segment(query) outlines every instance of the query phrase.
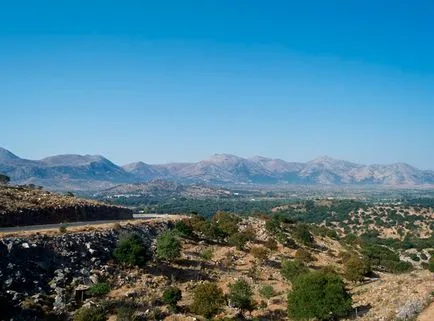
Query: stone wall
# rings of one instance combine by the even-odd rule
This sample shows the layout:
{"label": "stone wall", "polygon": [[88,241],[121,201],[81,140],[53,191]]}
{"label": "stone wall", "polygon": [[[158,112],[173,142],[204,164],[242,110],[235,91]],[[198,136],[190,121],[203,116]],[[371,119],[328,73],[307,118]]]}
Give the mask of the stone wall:
{"label": "stone wall", "polygon": [[30,208],[21,209],[14,211],[7,211],[0,214],[0,227],[52,224],[67,222],[105,220],[132,219],[132,211],[129,209],[114,206],[87,204],[89,205],[60,206],[56,207],[38,208],[34,209]]}

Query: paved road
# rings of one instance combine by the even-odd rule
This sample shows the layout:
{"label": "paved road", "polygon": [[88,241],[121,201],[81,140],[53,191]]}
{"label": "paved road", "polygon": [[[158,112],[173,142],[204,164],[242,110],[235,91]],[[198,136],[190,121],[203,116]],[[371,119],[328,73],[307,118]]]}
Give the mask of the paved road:
{"label": "paved road", "polygon": [[[54,229],[58,229],[61,224],[48,224],[44,225],[36,225],[26,226],[10,227],[0,228],[0,233],[18,232],[25,231],[37,230]],[[97,221],[71,222],[65,223],[66,227],[73,227],[91,225],[98,225],[110,223],[114,223],[119,222],[125,220],[99,220]],[[159,218],[163,218],[169,216],[166,214],[133,214],[133,219],[146,219]]]}

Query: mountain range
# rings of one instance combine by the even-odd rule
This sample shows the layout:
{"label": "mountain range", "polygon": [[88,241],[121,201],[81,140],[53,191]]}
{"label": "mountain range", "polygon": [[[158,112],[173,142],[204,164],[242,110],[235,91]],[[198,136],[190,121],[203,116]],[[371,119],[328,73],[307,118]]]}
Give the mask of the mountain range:
{"label": "mountain range", "polygon": [[119,166],[102,156],[69,154],[52,156],[39,160],[31,160],[20,158],[6,149],[0,148],[0,173],[10,176],[13,184],[30,184],[41,185],[48,189],[59,190],[99,190],[125,183],[138,183],[156,179],[164,179],[187,183],[202,183],[222,185],[256,184],[265,185],[283,185],[287,184],[310,185],[364,185],[407,186],[434,185],[434,170],[421,170],[404,163],[398,163],[387,165],[363,165],[327,157],[321,157],[305,163],[297,162],[289,162],[279,159],[274,159],[258,156],[247,158],[226,154],[215,154],[208,159],[193,163],[174,163],[153,165],[140,162]]}

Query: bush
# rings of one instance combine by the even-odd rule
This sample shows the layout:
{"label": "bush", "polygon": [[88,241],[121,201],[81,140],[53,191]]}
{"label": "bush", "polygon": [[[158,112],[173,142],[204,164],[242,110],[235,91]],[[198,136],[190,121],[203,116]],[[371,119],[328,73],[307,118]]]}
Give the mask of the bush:
{"label": "bush", "polygon": [[319,320],[330,320],[348,315],[352,308],[352,301],[351,297],[345,288],[342,279],[336,275],[317,271],[304,274],[295,279],[292,290],[288,295],[288,313],[289,317],[295,320],[303,320],[315,318]]}
{"label": "bush", "polygon": [[250,252],[254,257],[260,261],[264,261],[267,260],[269,253],[269,252],[265,247],[261,246],[255,246],[250,249]]}
{"label": "bush", "polygon": [[239,250],[243,250],[245,245],[248,241],[248,237],[245,233],[241,232],[237,232],[229,237],[228,240],[229,245],[236,246],[237,249]]}
{"label": "bush", "polygon": [[107,283],[101,282],[100,283],[92,284],[94,285],[90,286],[87,292],[89,295],[94,296],[100,297],[104,296],[110,292],[110,287]]}
{"label": "bush", "polygon": [[430,272],[434,272],[434,256],[431,256],[431,257],[428,263],[428,269]]}
{"label": "bush", "polygon": [[277,242],[274,238],[270,237],[269,237],[265,243],[264,246],[269,249],[269,250],[274,252],[275,251],[276,251],[278,247]]}
{"label": "bush", "polygon": [[171,308],[175,310],[178,302],[182,298],[182,294],[180,289],[176,287],[168,287],[163,293],[162,301],[166,304],[170,306]]}
{"label": "bush", "polygon": [[253,309],[253,303],[252,298],[253,294],[250,286],[245,280],[241,279],[234,283],[229,285],[229,293],[228,297],[232,305],[243,310],[247,310],[249,311]]}
{"label": "bush", "polygon": [[207,282],[199,285],[195,289],[193,295],[193,302],[191,306],[192,312],[209,318],[218,313],[219,310],[225,303],[223,292],[217,285],[216,283]]}
{"label": "bush", "polygon": [[413,266],[411,263],[402,261],[383,260],[381,263],[387,272],[395,273],[397,274],[407,272],[412,270]]}
{"label": "bush", "polygon": [[107,320],[105,311],[103,309],[94,307],[86,308],[83,307],[78,310],[75,313],[73,317],[73,321],[103,321]]}
{"label": "bush", "polygon": [[304,244],[309,246],[313,245],[314,239],[311,233],[310,232],[309,227],[305,224],[297,224],[295,228],[294,235],[295,238],[300,242]]}
{"label": "bush", "polygon": [[185,221],[183,220],[179,221],[178,220],[175,224],[175,231],[177,231],[180,235],[189,237],[193,235],[193,230],[192,226]]}
{"label": "bush", "polygon": [[129,233],[122,236],[119,241],[117,246],[113,253],[114,258],[119,262],[125,263],[129,265],[135,265],[140,266],[144,265],[149,257],[147,250],[143,241],[139,235],[134,233]]}
{"label": "bush", "polygon": [[259,289],[259,293],[260,295],[268,300],[274,296],[276,295],[274,290],[273,286],[269,285],[264,285]]}
{"label": "bush", "polygon": [[420,257],[416,254],[414,253],[410,253],[412,254],[409,254],[410,259],[416,262],[419,262],[420,261]]}
{"label": "bush", "polygon": [[298,249],[295,254],[295,258],[300,261],[307,263],[309,263],[315,261],[316,259],[310,252],[305,249]]}
{"label": "bush", "polygon": [[116,321],[130,321],[135,320],[133,316],[136,310],[131,306],[125,305],[121,306],[116,309]]}
{"label": "bush", "polygon": [[166,231],[161,234],[157,237],[156,246],[156,252],[158,258],[170,261],[180,257],[181,253],[181,244],[179,240],[176,236],[172,231]]}
{"label": "bush", "polygon": [[302,262],[297,260],[293,261],[290,261],[286,260],[282,262],[281,273],[283,277],[292,282],[299,276],[301,275],[309,272],[309,270],[306,265]]}
{"label": "bush", "polygon": [[213,257],[214,253],[213,248],[210,247],[203,250],[199,253],[200,258],[205,261],[210,261]]}
{"label": "bush", "polygon": [[240,218],[232,214],[227,213],[223,212],[219,212],[213,216],[212,221],[213,223],[217,225],[220,230],[226,235],[224,236],[229,236],[234,234],[238,232],[238,224],[241,220]]}
{"label": "bush", "polygon": [[364,277],[371,272],[371,268],[370,267],[369,262],[360,258],[357,256],[352,256],[352,257],[345,261],[345,273],[344,275],[347,280],[354,282],[358,282],[363,281]]}

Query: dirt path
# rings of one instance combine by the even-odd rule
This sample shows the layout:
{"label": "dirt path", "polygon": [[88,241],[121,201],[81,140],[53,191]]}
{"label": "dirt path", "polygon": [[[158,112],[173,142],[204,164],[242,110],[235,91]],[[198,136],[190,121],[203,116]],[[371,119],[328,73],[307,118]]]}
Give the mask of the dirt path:
{"label": "dirt path", "polygon": [[417,321],[430,321],[434,320],[434,303],[431,303],[430,306],[429,306],[418,316]]}

